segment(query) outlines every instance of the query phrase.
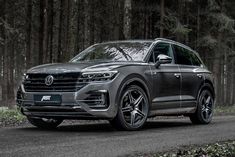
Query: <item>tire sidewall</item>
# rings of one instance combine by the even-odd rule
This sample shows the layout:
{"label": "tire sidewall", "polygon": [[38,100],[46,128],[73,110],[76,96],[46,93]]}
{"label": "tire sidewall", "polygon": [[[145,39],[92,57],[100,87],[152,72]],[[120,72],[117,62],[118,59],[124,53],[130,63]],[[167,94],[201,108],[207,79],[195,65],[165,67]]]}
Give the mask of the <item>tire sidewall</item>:
{"label": "tire sidewall", "polygon": [[[198,108],[197,106],[197,116],[199,121],[203,124],[207,124],[211,122],[212,120],[214,109],[214,99],[212,93],[208,90],[206,89],[202,91],[199,96],[197,102],[198,106],[197,104]],[[202,105],[202,100],[205,95],[205,94],[209,94],[210,98],[211,96],[212,102],[212,112],[210,118],[206,120],[206,119],[203,118],[202,111],[203,103]]]}
{"label": "tire sidewall", "polygon": [[[121,94],[119,98],[118,105],[119,103],[118,108],[118,115],[121,125],[125,128],[123,129],[130,130],[136,130],[141,129],[144,125],[147,119],[149,111],[149,100],[146,94],[142,88],[136,85],[130,85],[130,86],[125,87]],[[147,103],[147,115],[141,124],[138,125],[134,127],[125,122],[124,116],[122,112],[122,105],[123,105],[122,103],[124,94],[129,90],[131,90],[132,89],[138,89],[141,93],[142,94],[143,94]]]}

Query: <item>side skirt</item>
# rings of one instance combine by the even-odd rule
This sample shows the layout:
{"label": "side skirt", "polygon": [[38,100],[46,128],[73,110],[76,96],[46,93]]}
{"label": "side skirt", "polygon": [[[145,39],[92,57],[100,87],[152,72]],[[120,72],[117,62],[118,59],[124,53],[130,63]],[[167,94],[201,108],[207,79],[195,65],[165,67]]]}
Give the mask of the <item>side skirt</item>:
{"label": "side skirt", "polygon": [[195,113],[197,107],[196,102],[197,101],[182,101],[180,102],[182,103],[178,102],[179,103],[173,102],[168,103],[170,102],[155,103],[153,104],[154,108],[153,107],[151,111],[150,109],[149,117],[160,116],[173,116],[186,115],[191,113]]}
{"label": "side skirt", "polygon": [[160,116],[176,116],[183,115],[191,113],[195,113],[196,109],[195,107],[188,107],[186,108],[170,109],[164,109],[160,110],[150,111],[149,117]]}

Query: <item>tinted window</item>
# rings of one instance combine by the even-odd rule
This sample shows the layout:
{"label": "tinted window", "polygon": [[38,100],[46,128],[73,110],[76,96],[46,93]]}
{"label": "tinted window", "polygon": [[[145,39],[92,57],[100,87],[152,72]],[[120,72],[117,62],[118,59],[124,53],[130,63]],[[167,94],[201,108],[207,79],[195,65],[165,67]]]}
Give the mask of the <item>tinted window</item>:
{"label": "tinted window", "polygon": [[154,47],[153,52],[151,55],[149,62],[156,62],[157,58],[159,54],[163,54],[169,56],[173,58],[173,54],[170,44],[166,43],[159,43]]}
{"label": "tinted window", "polygon": [[177,62],[177,64],[188,65],[200,66],[201,64],[200,59],[199,61],[198,57],[194,54],[195,53],[189,50],[176,45],[174,45],[174,49],[176,54]]}
{"label": "tinted window", "polygon": [[196,66],[201,66],[202,64],[198,57],[197,58],[196,54],[192,53],[192,64]]}

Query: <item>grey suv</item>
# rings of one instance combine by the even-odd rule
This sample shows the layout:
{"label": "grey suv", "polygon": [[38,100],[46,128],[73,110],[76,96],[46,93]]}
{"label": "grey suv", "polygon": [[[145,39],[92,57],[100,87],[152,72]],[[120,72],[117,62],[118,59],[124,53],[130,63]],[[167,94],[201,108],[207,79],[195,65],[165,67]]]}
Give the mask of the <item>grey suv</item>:
{"label": "grey suv", "polygon": [[93,45],[80,53],[67,63],[41,65],[32,68],[27,71],[17,93],[17,99],[18,105],[22,113],[28,118],[29,122],[38,127],[43,128],[52,128],[56,127],[65,119],[107,119],[115,128],[123,130],[136,130],[141,128],[149,117],[157,116],[180,115],[188,116],[193,123],[204,124],[210,123],[212,119],[215,98],[214,89],[212,81],[212,74],[205,66],[197,53],[187,46],[171,40],[160,38],[153,40],[135,40],[108,42]]}

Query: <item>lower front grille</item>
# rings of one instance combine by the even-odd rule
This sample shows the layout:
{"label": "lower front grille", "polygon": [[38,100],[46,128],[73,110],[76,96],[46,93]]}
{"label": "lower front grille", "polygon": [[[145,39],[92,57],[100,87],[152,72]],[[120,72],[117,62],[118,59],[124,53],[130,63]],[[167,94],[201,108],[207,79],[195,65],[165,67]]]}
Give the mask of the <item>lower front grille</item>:
{"label": "lower front grille", "polygon": [[75,92],[87,85],[87,83],[81,82],[78,81],[79,77],[80,77],[80,73],[66,73],[62,74],[51,74],[51,76],[53,76],[53,83],[50,85],[46,85],[45,81],[46,77],[50,75],[50,74],[28,74],[26,79],[23,83],[25,91],[28,92]]}
{"label": "lower front grille", "polygon": [[108,108],[109,104],[109,96],[107,92],[102,92],[96,91],[98,92],[90,92],[88,97],[86,99],[78,101],[84,103],[88,105],[89,105],[90,108],[95,109],[103,109]]}

